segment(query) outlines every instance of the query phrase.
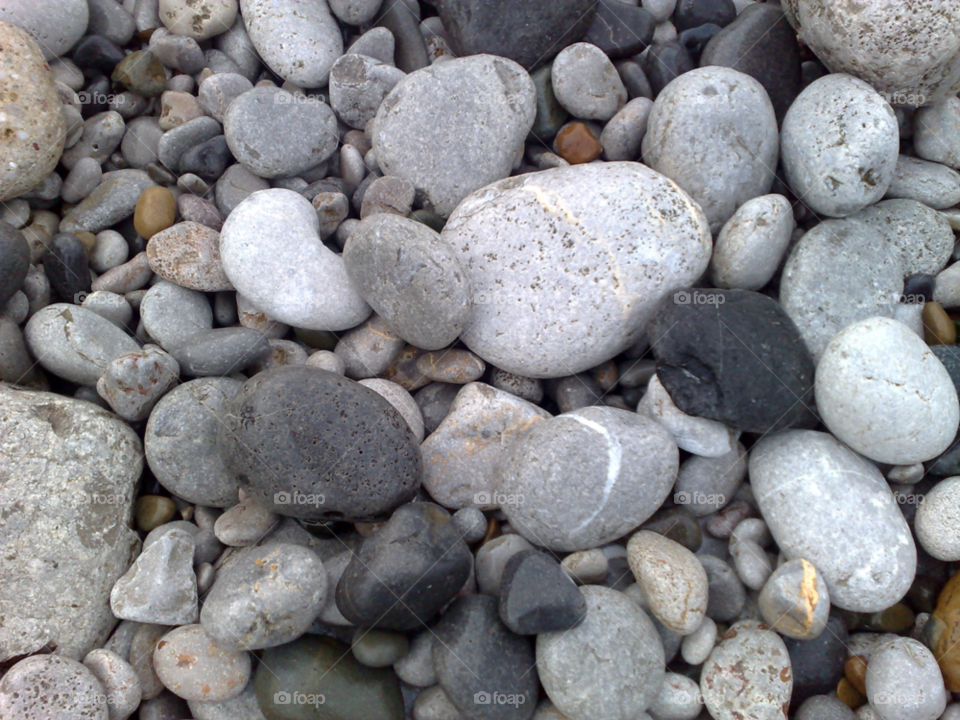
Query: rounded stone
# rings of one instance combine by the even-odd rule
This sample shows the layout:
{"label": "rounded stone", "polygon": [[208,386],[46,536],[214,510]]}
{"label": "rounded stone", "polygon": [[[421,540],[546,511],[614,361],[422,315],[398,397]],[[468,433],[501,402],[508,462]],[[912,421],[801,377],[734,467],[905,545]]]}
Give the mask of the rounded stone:
{"label": "rounded stone", "polygon": [[[466,198],[452,215],[440,236],[455,249],[474,285],[475,305],[471,323],[462,336],[468,347],[488,363],[514,374],[537,378],[567,376],[599,365],[634,344],[642,335],[659,302],[670,293],[697,278],[706,270],[712,244],[706,219],[696,203],[673,182],[640,164],[619,162],[581,165],[528,174],[495,183]],[[569,352],[578,347],[576,358]]]}
{"label": "rounded stone", "polygon": [[587,604],[587,618],[574,629],[538,635],[536,645],[537,669],[546,694],[560,712],[571,718],[589,718],[593,720],[636,720],[658,695],[664,676],[664,657],[662,644],[654,624],[640,608],[622,593],[606,587],[592,585],[579,588]]}
{"label": "rounded stone", "polygon": [[735,288],[756,291],[764,287],[776,273],[787,250],[796,224],[791,203],[783,195],[772,194],[756,197],[742,204],[724,225],[717,238],[711,260],[710,273],[714,285],[719,288]]}
{"label": "rounded stone", "polygon": [[358,629],[354,636],[351,647],[354,657],[362,664],[368,667],[390,667],[408,653],[409,643],[406,636],[402,634],[371,629]]}
{"label": "rounded stone", "polygon": [[377,393],[331,372],[303,366],[285,366],[263,372],[248,381],[228,405],[217,441],[222,458],[257,502],[279,514],[305,518],[365,519],[387,512],[411,497],[419,485],[423,465],[413,433],[399,412]]}
{"label": "rounded stone", "polygon": [[953,562],[960,560],[960,518],[957,510],[960,506],[960,476],[943,479],[924,495],[923,503],[917,507],[914,523],[917,538],[924,550],[938,560]]}
{"label": "rounded stone", "polygon": [[224,270],[220,248],[220,233],[213,229],[195,222],[184,221],[168,228],[151,237],[147,245],[147,257],[151,270],[164,279],[186,288],[206,292],[212,292],[235,289]]}
{"label": "rounded stone", "polygon": [[34,39],[41,50],[45,60],[50,61],[68,52],[84,35],[87,29],[89,18],[89,8],[87,0],[7,0],[0,8],[0,22],[11,24],[24,30]]}
{"label": "rounded stone", "polygon": [[581,119],[608,121],[627,103],[627,92],[614,65],[602,50],[591,43],[583,42],[568,46],[558,54],[553,63],[551,78],[553,91],[559,104],[574,116]]}
{"label": "rounded stone", "polygon": [[142,699],[142,692],[139,680],[132,666],[115,652],[105,649],[96,649],[87,654],[82,664],[93,673],[104,687],[110,720],[125,720],[135,712]]}
{"label": "rounded stone", "polygon": [[823,421],[834,435],[854,450],[875,461],[895,465],[907,465],[932,459],[947,449],[953,441],[960,423],[960,407],[955,386],[943,365],[916,334],[904,325],[889,318],[875,317],[850,325],[830,341],[817,368],[815,390],[816,403]]}
{"label": "rounded stone", "polygon": [[808,86],[790,107],[783,121],[781,135],[781,152],[784,170],[791,189],[814,212],[832,217],[845,217],[883,198],[893,179],[899,153],[899,129],[893,109],[886,100],[865,82],[849,75],[833,74],[819,79]]}
{"label": "rounded stone", "polygon": [[157,676],[166,688],[179,697],[187,700],[204,701],[223,701],[240,694],[246,686],[251,674],[251,658],[248,652],[229,650],[221,647],[205,634],[202,625],[192,624],[179,627],[169,632],[160,639],[153,653],[153,663]]}
{"label": "rounded stone", "polygon": [[379,378],[359,379],[360,384],[373,390],[383,397],[403,416],[414,435],[417,442],[422,444],[424,437],[424,426],[422,414],[416,402],[408,391],[397,383]]}
{"label": "rounded stone", "polygon": [[22,232],[6,222],[0,221],[0,309],[22,288],[31,268],[31,256],[30,245]]}
{"label": "rounded stone", "polygon": [[[15,198],[36,186],[54,170],[63,152],[66,127],[57,90],[49,68],[39,47],[26,31],[0,21],[0,46],[4,47],[0,61],[0,76],[4,77],[3,112],[0,116],[0,157],[4,158],[0,172],[0,202]],[[0,19],[6,20],[5,13],[0,9]]]}
{"label": "rounded stone", "polygon": [[76,660],[48,654],[29,657],[18,662],[8,670],[0,681],[0,717],[21,720],[108,720],[109,716],[106,694],[93,672]]}
{"label": "rounded stone", "polygon": [[946,707],[947,699],[942,676],[933,653],[924,645],[916,640],[908,638],[897,638],[880,644],[869,660],[866,682],[866,694],[867,698],[881,720],[937,720]]}
{"label": "rounded stone", "polygon": [[144,329],[152,340],[168,351],[194,336],[213,328],[213,312],[205,295],[168,281],[160,281],[145,291],[140,303],[139,312]]}
{"label": "rounded stone", "polygon": [[287,543],[270,542],[246,553],[218,575],[215,584],[206,597],[200,615],[200,622],[207,636],[223,649],[254,650],[282,645],[298,638],[309,628],[319,614],[326,600],[328,585],[325,569],[318,556],[308,548]]}
{"label": "rounded stone", "polygon": [[535,544],[554,550],[576,551],[597,547],[621,537],[640,525],[657,510],[666,498],[677,474],[679,454],[675,443],[664,428],[649,418],[615,408],[589,407],[535,423],[511,445],[500,470],[500,505],[515,530]]}
{"label": "rounded stone", "polygon": [[185,0],[159,0],[158,12],[160,20],[171,33],[192,38],[198,41],[206,40],[223,33],[230,29],[237,17],[238,7],[238,0]]}
{"label": "rounded stone", "polygon": [[801,640],[808,640],[816,637],[825,629],[830,610],[830,599],[828,590],[822,576],[811,563],[801,558],[787,562],[776,569],[767,581],[759,596],[758,605],[764,620],[775,630],[787,636]]}
{"label": "rounded stone", "polygon": [[776,117],[768,95],[761,84],[746,74],[725,67],[703,67],[681,75],[658,95],[651,111],[642,145],[644,163],[674,181],[701,206],[714,233],[718,232],[740,206],[747,201],[768,193],[773,183],[779,147]]}
{"label": "rounded stone", "polygon": [[893,181],[887,193],[887,198],[904,198],[916,200],[931,208],[939,210],[954,207],[960,203],[960,173],[944,165],[904,155],[901,155],[898,160]]}
{"label": "rounded stone", "polygon": [[340,119],[348,125],[357,129],[363,129],[368,122],[374,118],[380,105],[388,94],[406,75],[403,71],[374,58],[351,51],[337,60],[330,71],[330,105]]}
{"label": "rounded stone", "polygon": [[294,95],[283,89],[270,86],[252,88],[231,102],[224,115],[224,133],[231,152],[245,168],[261,178],[293,177],[318,165],[333,154],[338,144],[337,119],[331,108],[322,101],[300,95]]}
{"label": "rounded stone", "polygon": [[134,214],[134,226],[138,233],[144,240],[148,240],[161,231],[165,230],[174,224],[177,209],[175,197],[166,187],[154,186],[145,190],[141,195],[137,203]]}
{"label": "rounded stone", "polygon": [[440,235],[424,224],[395,215],[378,214],[364,219],[353,231],[343,253],[343,259],[348,274],[362,296],[398,335],[412,345],[427,350],[439,350],[453,343],[467,325],[473,306],[473,292],[471,283],[454,250],[442,240]]}
{"label": "rounded stone", "polygon": [[954,235],[949,223],[941,214],[921,203],[910,199],[885,200],[865,209],[852,217],[876,229],[901,255],[902,275],[929,274],[936,275],[948,264],[955,243]]}
{"label": "rounded stone", "polygon": [[805,558],[823,575],[833,606],[857,612],[875,612],[888,608],[904,596],[914,579],[917,560],[916,549],[908,526],[884,478],[876,467],[825,432],[793,430],[764,438],[751,449],[749,468],[751,484],[762,514],[779,548],[787,559]]}

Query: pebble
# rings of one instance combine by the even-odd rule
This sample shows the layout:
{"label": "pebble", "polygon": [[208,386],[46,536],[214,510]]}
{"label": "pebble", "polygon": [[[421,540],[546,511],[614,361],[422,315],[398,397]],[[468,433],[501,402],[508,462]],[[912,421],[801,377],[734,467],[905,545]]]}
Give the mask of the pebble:
{"label": "pebble", "polygon": [[590,162],[601,156],[604,148],[600,140],[589,126],[580,122],[572,122],[564,126],[557,134],[554,145],[558,155],[567,163],[572,165]]}
{"label": "pebble", "polygon": [[[899,251],[902,257],[903,275],[928,274],[937,274],[947,265],[955,244],[952,230],[946,219],[939,213],[917,201],[906,199],[893,199],[880,202],[856,214],[854,218],[874,228]],[[902,235],[906,232],[913,236],[911,241],[907,241]]]}
{"label": "pebble", "polygon": [[640,66],[646,78],[652,97],[658,96],[668,84],[678,77],[696,68],[696,64],[686,49],[676,38],[676,30],[672,24],[668,22],[659,25],[654,36],[654,45],[647,49]]}
{"label": "pebble", "polygon": [[828,434],[803,430],[796,430],[763,439],[751,450],[749,468],[751,483],[762,514],[778,546],[787,558],[802,558],[813,564],[822,575],[833,606],[857,612],[874,612],[888,607],[903,597],[912,582],[916,567],[916,550],[905,521],[894,500],[888,485],[878,470]]}
{"label": "pebble", "polygon": [[361,129],[374,118],[380,105],[394,87],[406,77],[406,73],[390,64],[368,56],[351,51],[338,59],[331,69],[329,86],[330,104],[339,119],[351,127]]}
{"label": "pebble", "polygon": [[153,654],[153,661],[156,672],[163,685],[176,695],[186,700],[205,701],[223,701],[240,694],[251,676],[251,664],[250,655],[243,651],[233,651],[221,647],[206,635],[201,624],[187,624],[170,631],[158,642]]}
{"label": "pebble", "polygon": [[139,351],[121,355],[108,364],[103,374],[97,382],[97,392],[120,417],[132,422],[146,419],[159,399],[178,383],[179,365],[170,355],[155,345],[147,345]]}
{"label": "pebble", "polygon": [[367,321],[361,326],[345,333],[336,345],[335,354],[344,362],[346,375],[354,379],[375,377],[386,372],[403,348],[404,343],[381,317],[372,314]]}
{"label": "pebble", "polygon": [[319,100],[296,95],[275,87],[256,87],[242,94],[231,102],[224,115],[224,131],[230,151],[247,170],[263,178],[292,177],[318,165],[332,155],[337,148],[336,117],[330,107]]}
{"label": "pebble", "polygon": [[182,375],[195,377],[222,376],[235,372],[242,372],[248,367],[269,357],[272,351],[265,336],[255,330],[239,327],[231,327],[211,330],[193,335],[168,350],[180,365]]}
{"label": "pebble", "polygon": [[907,638],[898,638],[881,644],[870,659],[866,679],[866,696],[882,720],[935,720],[940,717],[946,707],[947,699],[940,672],[933,653],[920,642]]}
{"label": "pebble", "polygon": [[[365,541],[343,572],[336,587],[336,605],[346,619],[357,625],[402,631],[415,629],[435,616],[458,592],[467,580],[472,566],[472,556],[447,512],[433,503],[414,503],[403,505],[395,511],[388,522]],[[418,535],[419,541],[413,545],[403,540],[413,534]]]}
{"label": "pebble", "polygon": [[397,675],[403,682],[418,687],[425,688],[436,684],[437,678],[433,660],[434,635],[431,631],[425,630],[414,636],[409,645],[409,651],[395,662],[393,668]]}
{"label": "pebble", "polygon": [[823,694],[835,694],[839,681],[843,678],[845,661],[850,653],[857,653],[856,639],[864,636],[863,632],[850,637],[842,620],[836,616],[832,616],[827,623],[827,629],[816,638],[812,640],[803,641],[790,638],[783,638],[790,655],[794,680],[794,690],[791,700],[794,707],[798,706],[811,696]]}
{"label": "pebble", "polygon": [[732,500],[745,478],[747,470],[747,454],[742,444],[738,442],[735,447],[725,454],[714,458],[693,456],[684,461],[680,468],[677,480],[674,486],[674,502],[688,510],[695,516],[704,517],[721,509]]}
{"label": "pebble", "polygon": [[638,97],[631,100],[607,122],[600,136],[599,141],[602,147],[604,159],[608,161],[625,161],[636,160],[640,154],[641,142],[647,131],[649,116],[653,106],[652,101],[644,97]]}
{"label": "pebble", "polygon": [[86,248],[78,237],[71,233],[59,233],[49,240],[43,259],[43,268],[54,296],[67,303],[79,304],[91,290],[91,285]]}
{"label": "pebble", "polygon": [[334,62],[343,54],[344,48],[340,30],[326,3],[318,3],[305,8],[296,0],[240,0],[240,8],[249,38],[259,55],[269,68],[285,80],[304,88],[315,88],[325,85]]}
{"label": "pebble", "polygon": [[198,41],[207,40],[228,30],[236,20],[238,9],[238,0],[203,0],[199,2],[187,0],[159,0],[159,17],[165,27],[175,34],[190,37]]}
{"label": "pebble", "polygon": [[81,159],[91,158],[103,164],[120,145],[126,130],[125,123],[121,115],[114,111],[107,111],[95,115],[85,120],[81,140],[65,151],[61,159],[62,163],[68,170],[72,170]]}
{"label": "pebble", "polygon": [[442,352],[431,352],[423,354],[418,358],[416,363],[417,371],[430,381],[445,382],[456,384],[465,384],[481,379],[486,369],[484,362],[474,354],[464,350],[450,349]]}
{"label": "pebble", "polygon": [[146,189],[139,198],[134,212],[134,225],[138,233],[144,240],[148,240],[158,233],[168,228],[174,224],[176,213],[176,201],[172,193],[165,187],[155,186]]}
{"label": "pebble", "polygon": [[[144,98],[148,98],[161,95],[167,87],[167,80],[162,61],[158,56],[149,50],[133,52],[126,56],[115,68],[112,75],[112,79],[120,83],[130,91]],[[101,3],[106,0],[97,0]]]}
{"label": "pebble", "polygon": [[620,2],[612,4],[599,4],[595,15],[583,42],[598,46],[610,59],[618,59],[637,55],[652,43],[654,30],[657,21],[646,9],[627,2]]}
{"label": "pebble", "polygon": [[776,569],[764,586],[759,597],[758,604],[764,620],[770,627],[786,636],[802,640],[809,640],[818,636],[825,629],[830,611],[830,596],[823,577],[811,563],[801,558],[784,563]]}
{"label": "pebble", "polygon": [[957,525],[953,517],[960,478],[952,477],[940,481],[924,494],[924,501],[917,508],[914,524],[917,538],[924,550],[936,559],[951,562],[960,557],[960,537],[955,529]]}
{"label": "pebble", "polygon": [[[528,639],[511,633],[501,621],[497,611],[497,599],[488,596],[471,594],[458,598],[444,614],[434,628],[436,636],[433,651],[439,685],[462,716],[501,718],[505,720],[519,720],[531,716],[538,692],[533,644]],[[486,694],[492,701],[494,692],[508,701],[489,705],[491,709],[478,715],[477,706]]]}
{"label": "pebble", "polygon": [[745,431],[764,432],[798,426],[812,427],[816,422],[807,406],[812,396],[814,364],[798,330],[782,307],[765,295],[742,290],[698,290],[692,288],[679,291],[663,308],[652,323],[650,334],[657,339],[652,348],[658,363],[657,377],[678,407],[688,414],[722,422]]}
{"label": "pebble", "polygon": [[638,412],[655,420],[668,431],[679,448],[702,457],[721,457],[732,451],[739,436],[739,431],[735,431],[716,421],[688,415],[678,409],[656,375],[650,379],[646,392],[638,405]]}
{"label": "pebble", "polygon": [[342,259],[323,246],[318,234],[319,224],[317,213],[309,201],[291,190],[271,189],[254,194],[235,208],[224,224],[220,237],[220,249],[224,272],[236,289],[261,310],[277,320],[300,328],[336,331],[354,327],[364,321],[371,311],[349,279]]}
{"label": "pebble", "polygon": [[195,222],[185,221],[172,226],[152,236],[147,245],[147,255],[150,267],[160,277],[183,287],[204,292],[213,292],[235,289],[225,269],[221,254],[220,232]]}
{"label": "pebble", "polygon": [[[385,175],[394,175],[410,180],[416,189],[418,204],[446,218],[469,193],[509,175],[533,124],[536,111],[536,93],[533,83],[520,66],[504,58],[481,55],[447,61],[412,73],[397,84],[380,106],[374,121],[373,146],[380,167]],[[438,117],[444,117],[444,123],[433,122]]]}
{"label": "pebble", "polygon": [[643,530],[632,536],[627,546],[627,556],[631,570],[639,585],[653,615],[668,628],[682,635],[691,634],[701,625],[707,608],[708,582],[706,573],[696,556],[681,545],[657,533]]}
{"label": "pebble", "polygon": [[[0,175],[0,201],[10,200],[32,189],[54,170],[63,152],[66,129],[56,88],[41,50],[28,33],[3,21],[0,25],[0,43],[4,48],[0,71],[6,79],[4,111],[0,125],[0,154],[4,161],[4,170]],[[22,18],[21,22],[36,33],[46,35],[46,21],[33,23],[29,20],[36,12],[60,20],[66,15],[75,14],[77,23],[87,13],[74,7],[75,3],[67,3],[65,7],[45,14],[39,5],[32,6],[23,17],[11,7],[9,13]],[[7,11],[0,9],[0,18],[8,20]],[[66,38],[73,38],[72,30]]]}
{"label": "pebble", "polygon": [[167,497],[156,495],[143,495],[138,498],[135,508],[135,518],[138,528],[145,532],[149,532],[171,521],[176,511],[176,505],[173,500]]}
{"label": "pebble", "polygon": [[691,665],[700,665],[708,658],[718,639],[717,624],[707,615],[695,631],[683,637],[681,652],[683,660]]}
{"label": "pebble", "polygon": [[784,717],[790,700],[793,683],[791,660],[786,647],[778,635],[768,631],[765,625],[754,620],[743,620],[732,625],[704,664],[700,680],[700,687],[705,705],[711,716],[719,720],[734,720],[740,716],[771,720]]}
{"label": "pebble", "polygon": [[89,22],[89,7],[86,0],[44,0],[37,2],[26,0],[12,0],[0,8],[0,22],[7,23],[26,31],[35,41],[46,61],[51,61],[65,54],[84,36]]}
{"label": "pebble", "polygon": [[30,246],[22,233],[6,222],[0,222],[0,306],[5,306],[24,283],[31,267]]}
{"label": "pebble", "polygon": [[[708,67],[686,73],[657,96],[650,113],[642,147],[644,160],[650,167],[673,180],[701,205],[713,232],[718,232],[742,203],[770,192],[773,181],[778,150],[776,118],[768,96],[760,83],[745,74],[728,68]],[[738,128],[735,134],[728,133],[732,124]],[[711,168],[710,174],[702,172],[705,165]],[[745,160],[741,155],[745,151],[751,159]],[[749,114],[749,124],[743,113]]]}
{"label": "pebble", "polygon": [[587,0],[561,0],[545,6],[512,3],[508,0],[472,0],[468,1],[440,0],[438,10],[454,51],[459,57],[484,53],[510,58],[530,70],[550,59],[570,44],[578,41],[587,33],[596,12],[595,5]]}
{"label": "pebble", "polygon": [[563,571],[579,584],[583,585],[590,584],[601,584],[608,574],[610,566],[607,557],[602,550],[596,548],[591,550],[575,552],[564,558],[561,564]]}
{"label": "pebble", "polygon": [[[832,217],[846,217],[878,201],[885,195],[893,179],[899,151],[899,130],[892,108],[876,91],[863,81],[849,75],[835,74],[823,77],[807,87],[791,107],[783,121],[781,151],[786,176],[792,190],[812,211]],[[842,154],[833,148],[843,146]]]}
{"label": "pebble", "polygon": [[957,135],[960,130],[960,101],[954,97],[949,97],[934,105],[919,110],[914,119],[914,148],[918,157],[924,160],[940,163],[954,169],[960,169],[960,152],[957,148]]}
{"label": "pebble", "polygon": [[536,653],[539,676],[547,695],[558,711],[571,718],[590,718],[594,720],[626,720],[636,717],[654,701],[664,680],[664,657],[662,644],[653,623],[641,609],[621,593],[603,586],[583,586],[579,591],[587,603],[586,620],[572,630],[538,635]]}
{"label": "pebble", "polygon": [[[472,278],[476,297],[472,323],[462,337],[467,346],[487,363],[516,374],[531,377],[561,377],[592,368],[633,344],[641,335],[658,302],[671,290],[700,276],[709,262],[710,240],[706,220],[695,204],[670,181],[639,163],[601,163],[554,169],[495,183],[464,200],[447,223],[440,237],[457,249],[460,261]],[[649,222],[650,216],[660,217],[669,205],[669,223]],[[605,238],[602,252],[596,242],[585,242],[587,238]],[[522,241],[517,238],[517,226],[527,229]],[[648,249],[649,255],[638,254],[636,242]],[[580,348],[576,358],[570,356],[569,347]],[[575,286],[578,302],[570,301]]]}
{"label": "pebble", "polygon": [[757,291],[766,286],[781,265],[796,226],[792,205],[783,195],[771,194],[756,197],[742,204],[723,226],[716,240],[710,266],[711,279],[716,287]]}
{"label": "pebble", "polygon": [[179,529],[173,529],[160,536],[142,552],[124,576],[117,581],[110,594],[110,609],[116,617],[139,622],[166,625],[183,625],[197,621],[198,607],[196,580],[193,569],[195,542],[190,533]]}
{"label": "pebble", "polygon": [[679,720],[692,720],[700,715],[703,705],[698,686],[695,681],[682,675],[668,672],[665,676],[659,692],[648,709],[650,713],[649,717],[660,718],[675,718]]}
{"label": "pebble", "polygon": [[219,122],[223,123],[226,112],[233,101],[253,88],[252,83],[243,75],[228,73],[224,73],[210,76],[199,85],[197,99],[204,111]]}
{"label": "pebble", "polygon": [[561,51],[553,62],[551,80],[554,94],[560,105],[574,116],[581,119],[608,121],[626,104],[627,92],[613,64],[600,48],[588,42],[582,42],[570,46]]}
{"label": "pebble", "polygon": [[96,234],[115,225],[133,214],[137,203],[142,192],[155,184],[146,172],[134,169],[125,169],[105,173],[99,186],[78,205],[65,214],[60,226],[62,232],[90,231]]}
{"label": "pebble", "polygon": [[192,337],[213,327],[213,314],[208,300],[199,292],[185,288],[173,283],[161,280],[146,291],[140,306],[140,317],[147,332],[154,341],[169,352],[173,348]]}
{"label": "pebble", "polygon": [[92,192],[100,183],[102,176],[102,167],[94,158],[81,158],[64,180],[61,190],[61,196],[65,202],[73,204],[79,203]]}
{"label": "pebble", "polygon": [[172,172],[179,171],[181,158],[191,149],[221,134],[222,130],[220,123],[210,117],[203,116],[193,119],[165,132],[158,142],[158,160],[161,165]]}
{"label": "pebble", "polygon": [[[947,449],[955,437],[960,419],[960,406],[956,398],[957,391],[946,369],[920,338],[901,323],[882,317],[863,320],[847,327],[830,341],[817,367],[816,388],[817,407],[824,422],[834,435],[854,450],[876,461],[894,465],[907,465],[932,459]],[[885,424],[877,418],[891,417],[890,424]]]}
{"label": "pebble", "polygon": [[313,551],[298,545],[270,542],[246,554],[219,576],[206,598],[200,616],[200,621],[208,637],[221,648],[256,650],[286,644],[304,633],[319,613],[327,597],[328,583],[323,564]]}
{"label": "pebble", "polygon": [[806,233],[790,252],[781,278],[780,299],[783,308],[797,326],[815,362],[819,361],[831,339],[845,327],[858,321],[877,316],[893,317],[899,296],[903,293],[903,275],[899,253],[877,232],[860,222],[827,220]]}
{"label": "pebble", "polygon": [[239,497],[240,503],[232,507],[217,518],[214,527],[214,534],[219,541],[229,547],[245,547],[261,541],[279,522],[279,516],[256,502],[241,489]]}
{"label": "pebble", "polygon": [[37,655],[18,661],[0,680],[0,713],[5,717],[27,720],[67,720],[71,718],[81,718],[85,720],[107,720],[110,716],[104,689],[92,672],[76,660],[55,655]]}
{"label": "pebble", "polygon": [[514,555],[534,548],[529,542],[519,535],[512,533],[486,539],[476,553],[475,567],[476,581],[479,592],[494,596],[499,596],[502,577],[507,564]]}
{"label": "pebble", "polygon": [[960,173],[942,164],[900,154],[895,169],[893,179],[886,195],[887,198],[902,198],[915,200],[933,209],[940,210],[953,207],[960,204]]}
{"label": "pebble", "polygon": [[87,654],[83,661],[83,665],[90,670],[106,691],[109,720],[125,720],[135,712],[140,704],[142,693],[139,681],[131,665],[116,653],[105,649],[97,649]]}

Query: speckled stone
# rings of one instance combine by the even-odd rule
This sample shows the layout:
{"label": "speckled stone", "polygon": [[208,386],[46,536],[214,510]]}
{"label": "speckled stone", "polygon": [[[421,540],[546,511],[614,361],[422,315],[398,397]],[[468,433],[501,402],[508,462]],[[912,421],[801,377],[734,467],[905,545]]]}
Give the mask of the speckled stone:
{"label": "speckled stone", "polygon": [[106,698],[110,720],[124,720],[134,713],[141,702],[142,692],[139,681],[131,665],[116,653],[105,649],[97,649],[88,654],[83,660],[83,665],[94,674],[106,691]]}
{"label": "speckled stone", "polygon": [[764,620],[770,627],[784,635],[801,640],[808,640],[816,637],[825,629],[830,609],[830,599],[828,590],[822,576],[810,562],[800,558],[785,563],[776,569],[765,584],[759,597],[758,604]]}
{"label": "speckled stone", "polygon": [[762,514],[781,551],[788,559],[805,558],[823,574],[833,606],[858,612],[874,612],[888,607],[903,597],[913,580],[916,567],[916,550],[908,526],[880,472],[873,465],[844,446],[829,434],[811,431],[795,430],[765,438],[752,448],[749,466],[751,483]]}
{"label": "speckled stone", "polygon": [[48,654],[30,657],[17,662],[0,680],[0,717],[23,720],[106,720],[110,717],[106,695],[102,686],[92,672],[76,660]]}
{"label": "speckled stone", "polygon": [[[306,518],[338,517],[362,519],[385,513],[410,497],[419,485],[423,464],[412,432],[401,415],[378,394],[336,374],[304,366],[286,366],[262,372],[248,382],[230,403],[217,441],[221,456],[257,501],[280,514]],[[307,449],[322,438],[315,451]]]}
{"label": "speckled stone", "polygon": [[718,232],[744,202],[769,192],[773,182],[779,146],[776,117],[768,96],[762,85],[750,76],[725,67],[703,67],[684,74],[658,95],[650,114],[642,146],[644,160],[651,168],[673,180],[701,206],[713,232]]}
{"label": "speckled stone", "polygon": [[918,506],[914,522],[917,538],[924,550],[937,559],[952,562],[960,559],[960,535],[958,529],[957,507],[960,507],[960,477],[951,477],[941,481],[925,493],[923,503]]}
{"label": "speckled stone", "polygon": [[915,200],[937,210],[954,207],[960,203],[960,173],[944,165],[900,154],[895,170],[893,180],[887,192],[886,198],[903,198]]}
{"label": "speckled stone", "polygon": [[380,105],[389,93],[406,75],[403,71],[377,59],[351,51],[337,60],[330,71],[330,105],[340,119],[352,128],[363,129],[369,121],[374,118]]}
{"label": "speckled stone", "polygon": [[85,0],[10,0],[0,8],[0,22],[14,25],[26,31],[36,42],[46,60],[51,61],[69,51],[83,36],[87,29],[89,18],[89,6]]}
{"label": "speckled stone", "polygon": [[919,274],[937,274],[947,265],[954,247],[954,235],[949,223],[941,214],[917,201],[906,199],[883,200],[851,217],[873,227],[900,252],[904,276]]}
{"label": "speckled stone", "polygon": [[159,276],[182,287],[205,292],[232,290],[233,286],[224,271],[220,254],[220,235],[216,230],[194,222],[181,222],[153,236],[147,245],[147,256],[151,269]]}
{"label": "speckled stone", "polygon": [[501,467],[499,492],[507,497],[499,502],[514,529],[535,544],[554,550],[574,551],[596,547],[621,537],[641,524],[662,504],[674,482],[678,467],[678,449],[666,430],[649,418],[614,408],[592,407],[567,413],[535,424],[512,444]]}
{"label": "speckled stone", "polygon": [[9,19],[6,12],[0,11],[0,44],[4,49],[0,69],[5,81],[3,99],[4,111],[0,120],[0,154],[4,161],[0,177],[0,201],[12,199],[35,187],[54,170],[63,150],[66,128],[57,91],[51,73],[37,44],[25,31],[6,23]]}
{"label": "speckled stone", "polygon": [[[638,163],[599,163],[550,170],[501,181],[470,195],[454,212],[440,236],[455,249],[474,283],[475,305],[472,321],[462,338],[469,348],[488,363],[504,370],[529,377],[562,377],[594,367],[632,345],[643,333],[660,299],[703,273],[709,261],[711,242],[707,221],[697,205],[671,181]],[[580,348],[576,358],[570,357],[570,347]],[[602,244],[586,240],[604,238]]]}
{"label": "speckled stone", "polygon": [[946,707],[947,699],[940,671],[933,653],[924,645],[916,640],[908,638],[898,638],[881,644],[870,658],[866,678],[866,696],[882,720],[937,720]]}
{"label": "speckled stone", "polygon": [[[956,437],[960,416],[957,392],[948,372],[922,339],[904,325],[888,318],[874,317],[849,325],[831,340],[816,368],[816,403],[823,421],[834,435],[854,450],[875,461],[895,465],[908,465],[932,459],[947,449]],[[880,419],[890,417],[888,423]]]}
{"label": "speckled stone", "polygon": [[791,203],[783,195],[771,194],[757,197],[742,204],[724,225],[716,240],[710,268],[711,279],[717,288],[735,288],[756,291],[764,287],[772,278],[780,266],[789,245],[796,224]]}
{"label": "speckled stone", "polygon": [[163,685],[176,695],[187,700],[212,701],[222,701],[241,694],[251,676],[251,659],[249,654],[243,651],[233,651],[222,648],[207,636],[200,624],[180,626],[167,633],[157,644],[153,654],[154,668]]}
{"label": "speckled stone", "polygon": [[146,345],[139,351],[121,355],[108,364],[103,374],[97,382],[97,391],[118,415],[129,421],[146,420],[158,400],[177,384],[179,373],[179,364],[167,353],[155,345]]}
{"label": "speckled stone", "polygon": [[237,16],[238,8],[238,0],[165,0],[159,0],[158,10],[160,19],[166,28],[176,35],[186,36],[198,41],[203,41],[227,31],[233,24]]}

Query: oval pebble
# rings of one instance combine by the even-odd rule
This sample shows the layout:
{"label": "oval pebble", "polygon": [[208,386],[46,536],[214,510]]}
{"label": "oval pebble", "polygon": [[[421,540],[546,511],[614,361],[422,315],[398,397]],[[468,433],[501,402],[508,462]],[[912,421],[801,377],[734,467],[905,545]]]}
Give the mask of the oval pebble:
{"label": "oval pebble", "polygon": [[153,662],[157,675],[164,686],[177,696],[186,700],[205,701],[223,701],[240,694],[244,689],[251,675],[251,660],[248,652],[228,650],[217,645],[204,631],[202,625],[194,624],[181,626],[165,634],[157,644],[153,654]]}

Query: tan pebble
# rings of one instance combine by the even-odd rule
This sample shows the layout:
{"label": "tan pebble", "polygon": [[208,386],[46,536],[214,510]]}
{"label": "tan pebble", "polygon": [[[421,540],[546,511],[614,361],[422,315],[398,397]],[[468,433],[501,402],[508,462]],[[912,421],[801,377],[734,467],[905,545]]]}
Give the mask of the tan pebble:
{"label": "tan pebble", "polygon": [[482,360],[470,351],[454,349],[427,353],[417,360],[417,369],[430,380],[438,382],[444,382],[456,384],[466,384],[477,380],[485,373],[486,365]]}
{"label": "tan pebble", "polygon": [[921,317],[924,329],[924,339],[929,346],[939,345],[955,345],[957,340],[957,333],[955,324],[940,304],[936,302],[929,302],[924,305]]}
{"label": "tan pebble", "polygon": [[148,240],[158,233],[169,228],[174,224],[176,217],[176,201],[172,193],[165,187],[156,186],[147,188],[141,195],[136,205],[134,216],[134,228],[143,239]]}

